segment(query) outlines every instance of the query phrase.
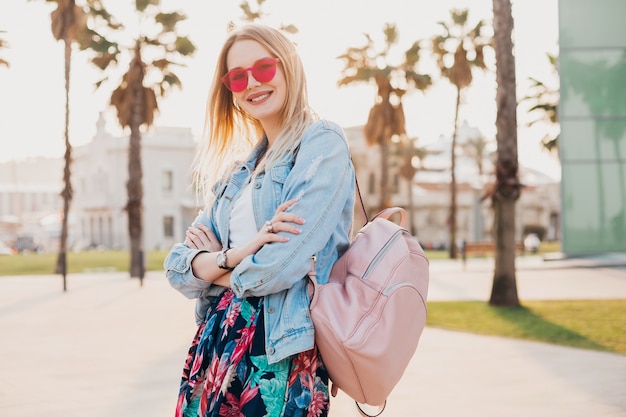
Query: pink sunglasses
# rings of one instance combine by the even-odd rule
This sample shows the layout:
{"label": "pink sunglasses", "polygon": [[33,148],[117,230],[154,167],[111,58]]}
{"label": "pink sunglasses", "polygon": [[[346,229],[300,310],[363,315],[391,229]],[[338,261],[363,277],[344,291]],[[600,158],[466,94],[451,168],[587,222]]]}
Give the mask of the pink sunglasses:
{"label": "pink sunglasses", "polygon": [[237,93],[246,89],[248,85],[248,72],[251,72],[252,76],[259,82],[264,83],[271,81],[275,77],[277,64],[280,60],[277,58],[271,58],[267,57],[258,60],[254,62],[253,66],[245,69],[240,67],[232,69],[221,78],[222,83],[232,92]]}

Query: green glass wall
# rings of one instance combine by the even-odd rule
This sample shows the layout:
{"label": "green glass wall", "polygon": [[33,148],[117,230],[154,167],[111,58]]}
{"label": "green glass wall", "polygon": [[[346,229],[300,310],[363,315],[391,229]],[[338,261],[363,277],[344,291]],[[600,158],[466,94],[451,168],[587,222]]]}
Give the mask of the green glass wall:
{"label": "green glass wall", "polygon": [[559,112],[561,131],[559,148],[562,167],[561,195],[562,199],[562,251],[568,254],[585,254],[626,251],[626,0],[559,0],[559,67],[561,90]]}

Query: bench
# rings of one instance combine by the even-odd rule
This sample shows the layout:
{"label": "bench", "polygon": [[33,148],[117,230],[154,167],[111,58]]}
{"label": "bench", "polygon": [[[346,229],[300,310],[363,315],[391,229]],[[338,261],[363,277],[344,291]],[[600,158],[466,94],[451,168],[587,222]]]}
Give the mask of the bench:
{"label": "bench", "polygon": [[[463,244],[461,250],[463,265],[464,269],[465,268],[468,255],[483,255],[483,256],[495,253],[495,242],[491,241],[473,242],[469,242],[463,241]],[[516,242],[516,253],[523,255],[525,250],[522,242]]]}

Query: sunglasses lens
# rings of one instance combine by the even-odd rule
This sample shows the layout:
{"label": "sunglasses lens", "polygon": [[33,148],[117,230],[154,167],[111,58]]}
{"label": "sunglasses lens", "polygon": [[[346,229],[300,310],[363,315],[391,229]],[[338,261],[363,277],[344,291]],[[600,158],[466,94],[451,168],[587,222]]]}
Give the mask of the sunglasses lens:
{"label": "sunglasses lens", "polygon": [[228,83],[226,85],[234,92],[240,92],[244,90],[247,86],[248,82],[248,76],[247,71],[240,69],[235,70],[231,71],[227,74]]}
{"label": "sunglasses lens", "polygon": [[248,71],[250,71],[256,80],[263,83],[271,81],[275,77],[276,69],[277,59],[273,58],[263,58],[254,63],[253,67],[247,69],[237,68],[230,71],[225,75],[221,79],[225,86],[233,92],[237,93],[246,89],[248,84]]}
{"label": "sunglasses lens", "polygon": [[259,60],[255,63],[252,69],[252,73],[255,79],[260,82],[267,82],[271,81],[274,77],[276,72],[276,60],[271,58],[267,58]]}

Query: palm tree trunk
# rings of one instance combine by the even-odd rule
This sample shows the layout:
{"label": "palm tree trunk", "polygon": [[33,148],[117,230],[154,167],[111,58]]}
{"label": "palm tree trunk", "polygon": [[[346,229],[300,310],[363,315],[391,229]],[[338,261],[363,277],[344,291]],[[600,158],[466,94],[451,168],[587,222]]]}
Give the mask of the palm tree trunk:
{"label": "palm tree trunk", "polygon": [[456,233],[457,194],[456,189],[456,176],[455,171],[456,159],[456,155],[455,155],[458,131],[458,119],[461,100],[461,89],[457,88],[456,104],[455,108],[454,129],[451,148],[451,173],[450,190],[449,227],[449,255],[451,259],[457,259],[457,247],[456,242],[457,238]]}
{"label": "palm tree trunk", "polygon": [[408,200],[408,223],[409,227],[408,229],[412,236],[416,236],[417,231],[414,222],[414,211],[415,209],[413,201],[413,178],[408,179],[408,187],[407,192]]}
{"label": "palm tree trunk", "polygon": [[127,206],[128,220],[128,227],[130,242],[130,277],[140,277],[140,285],[143,285],[144,269],[143,226],[142,205],[143,193],[142,178],[143,176],[141,158],[141,135],[140,128],[144,107],[144,99],[143,76],[140,76],[132,86],[133,102],[133,107],[130,125],[131,133],[129,147],[128,172],[129,176],[127,184],[128,200]]}
{"label": "palm tree trunk", "polygon": [[[381,194],[380,205],[379,210],[382,210],[390,206],[390,198],[389,171],[389,141],[385,134],[380,142],[381,156],[382,169],[381,176]],[[384,129],[385,132],[388,129]]]}
{"label": "palm tree trunk", "polygon": [[71,181],[71,160],[72,148],[69,139],[69,119],[70,109],[69,102],[70,80],[71,56],[71,43],[69,39],[64,39],[65,93],[65,129],[64,133],[65,147],[64,159],[65,163],[63,174],[64,187],[61,193],[63,200],[63,210],[59,251],[55,272],[62,275],[63,283],[63,291],[67,292],[67,249],[68,227],[68,220],[71,202],[73,193]]}
{"label": "palm tree trunk", "polygon": [[496,181],[492,198],[494,210],[495,252],[495,263],[493,284],[489,304],[497,306],[519,306],[516,283],[515,258],[515,205],[520,193],[520,185],[518,177],[517,126],[516,113],[517,109],[516,94],[515,64],[512,37],[513,23],[510,0],[493,0],[494,24],[494,39],[496,59],[497,97],[496,135],[497,143]]}
{"label": "palm tree trunk", "polygon": [[142,279],[144,274],[143,251],[143,232],[142,209],[142,193],[143,195],[142,180],[141,151],[141,136],[138,125],[135,129],[131,127],[131,131],[128,166],[129,178],[127,184],[128,201],[127,205],[128,221],[128,227],[130,242],[130,276]]}

